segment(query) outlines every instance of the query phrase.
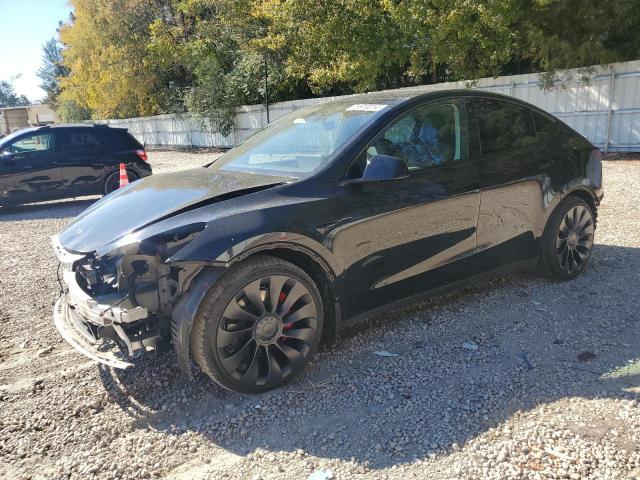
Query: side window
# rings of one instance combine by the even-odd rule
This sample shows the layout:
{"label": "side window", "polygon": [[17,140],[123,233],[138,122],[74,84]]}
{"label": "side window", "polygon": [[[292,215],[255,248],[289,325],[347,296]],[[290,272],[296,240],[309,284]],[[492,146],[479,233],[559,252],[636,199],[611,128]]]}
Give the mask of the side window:
{"label": "side window", "polygon": [[482,155],[498,153],[527,146],[536,142],[536,133],[531,112],[529,109],[504,101],[480,98],[475,100],[475,103]]}
{"label": "side window", "polygon": [[112,129],[114,130],[109,132],[108,140],[112,143],[123,149],[138,149],[143,147],[130,133],[125,130],[121,129]]}
{"label": "side window", "polygon": [[9,145],[4,151],[8,151],[10,153],[26,153],[31,152],[46,151],[50,150],[51,144],[50,140],[51,136],[49,133],[35,133],[20,138]]}
{"label": "side window", "polygon": [[534,111],[532,113],[536,130],[536,134],[539,139],[545,140],[551,137],[556,133],[557,127],[556,123],[552,120],[546,117],[541,114]]}
{"label": "side window", "polygon": [[410,170],[417,170],[449,162],[458,161],[466,157],[466,152],[463,146],[463,124],[466,120],[459,104],[452,102],[425,105],[416,109],[402,117],[380,133],[363,154],[358,157],[347,174],[348,178],[359,178],[363,173],[370,158],[379,154],[392,156],[404,159]]}
{"label": "side window", "polygon": [[60,133],[60,147],[61,151],[72,152],[80,152],[96,150],[102,146],[104,142],[100,136],[94,132],[72,131],[68,131]]}

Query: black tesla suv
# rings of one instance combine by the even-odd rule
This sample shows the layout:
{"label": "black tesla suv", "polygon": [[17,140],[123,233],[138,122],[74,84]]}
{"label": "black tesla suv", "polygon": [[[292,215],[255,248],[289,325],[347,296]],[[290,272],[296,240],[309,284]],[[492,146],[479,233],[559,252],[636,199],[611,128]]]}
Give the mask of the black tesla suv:
{"label": "black tesla suv", "polygon": [[112,128],[102,125],[55,125],[25,129],[0,139],[0,206],[5,206],[88,195],[107,194],[119,187],[119,164],[124,162],[130,182],[149,175],[152,171],[144,148],[126,129]]}
{"label": "black tesla suv", "polygon": [[280,386],[302,372],[321,340],[331,339],[340,327],[376,313],[500,272],[539,269],[550,278],[569,279],[584,271],[592,250],[598,205],[602,197],[600,153],[591,143],[552,115],[511,97],[460,89],[404,98],[386,94],[353,96],[299,110],[279,119],[207,167],[144,179],[98,201],[53,239],[66,290],[55,306],[54,321],[63,337],[86,356],[113,367],[128,368],[143,352],[173,343],[179,366],[189,375],[191,358],[218,384],[239,392],[256,393]]}

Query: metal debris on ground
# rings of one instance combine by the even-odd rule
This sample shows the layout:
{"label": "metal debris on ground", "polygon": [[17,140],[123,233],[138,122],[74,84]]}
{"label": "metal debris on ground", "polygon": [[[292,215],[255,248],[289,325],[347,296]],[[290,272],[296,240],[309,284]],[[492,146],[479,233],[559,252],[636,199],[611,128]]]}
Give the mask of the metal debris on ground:
{"label": "metal debris on ground", "polygon": [[399,354],[389,352],[387,351],[374,351],[373,353],[378,356],[385,357],[397,357],[398,355]]}

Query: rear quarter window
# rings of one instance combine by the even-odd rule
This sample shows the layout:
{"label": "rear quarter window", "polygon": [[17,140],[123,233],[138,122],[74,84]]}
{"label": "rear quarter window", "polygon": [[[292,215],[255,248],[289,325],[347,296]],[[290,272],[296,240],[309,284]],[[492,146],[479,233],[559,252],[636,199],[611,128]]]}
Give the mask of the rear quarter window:
{"label": "rear quarter window", "polygon": [[557,129],[557,122],[537,112],[532,111],[533,118],[537,136],[544,141],[545,140],[552,137],[556,133]]}
{"label": "rear quarter window", "polygon": [[509,102],[491,99],[479,98],[474,101],[476,112],[480,142],[480,147],[482,155],[495,154],[528,146],[536,143],[536,131],[531,110]]}
{"label": "rear quarter window", "polygon": [[106,146],[108,142],[104,135],[92,129],[77,129],[75,130],[61,130],[56,132],[57,142],[60,150],[64,152],[72,152],[93,151],[98,150]]}
{"label": "rear quarter window", "polygon": [[128,131],[124,130],[115,130],[110,132],[114,147],[119,149],[126,150],[133,150],[142,149],[143,147]]}

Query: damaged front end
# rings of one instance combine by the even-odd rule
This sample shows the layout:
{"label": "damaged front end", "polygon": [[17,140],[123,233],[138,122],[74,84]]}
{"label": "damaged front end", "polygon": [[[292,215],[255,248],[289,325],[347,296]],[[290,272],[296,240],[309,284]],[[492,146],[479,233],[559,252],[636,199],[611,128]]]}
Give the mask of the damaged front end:
{"label": "damaged front end", "polygon": [[54,322],[61,335],[75,348],[89,358],[115,368],[127,368],[133,365],[133,360],[145,352],[167,348],[171,341],[171,313],[181,286],[187,285],[189,280],[201,267],[188,265],[176,266],[166,261],[205,229],[205,222],[184,226],[146,239],[131,239],[107,254],[99,255],[95,252],[85,254],[67,251],[61,244],[57,235],[52,238],[53,247],[60,262],[58,279],[64,292],[54,307]]}

